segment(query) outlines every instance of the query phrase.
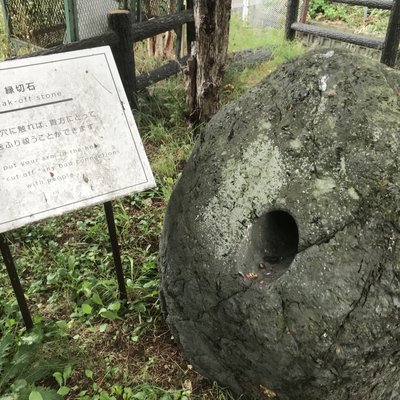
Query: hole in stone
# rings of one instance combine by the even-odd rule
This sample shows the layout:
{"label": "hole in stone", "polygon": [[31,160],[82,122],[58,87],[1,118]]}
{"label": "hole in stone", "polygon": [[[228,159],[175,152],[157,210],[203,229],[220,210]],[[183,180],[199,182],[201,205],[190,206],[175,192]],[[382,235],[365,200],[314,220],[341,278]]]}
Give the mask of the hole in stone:
{"label": "hole in stone", "polygon": [[264,214],[259,220],[261,231],[261,238],[264,245],[264,252],[263,257],[265,262],[272,264],[276,263],[288,258],[291,264],[298,250],[299,236],[297,224],[293,217],[288,212],[277,210]]}
{"label": "hole in stone", "polygon": [[298,251],[299,237],[298,227],[296,221],[288,212],[280,210],[275,210],[266,213],[259,217],[252,225],[244,242],[241,247],[240,254],[242,254],[240,265],[245,271],[256,272],[264,278],[275,279],[282,275],[289,267]]}

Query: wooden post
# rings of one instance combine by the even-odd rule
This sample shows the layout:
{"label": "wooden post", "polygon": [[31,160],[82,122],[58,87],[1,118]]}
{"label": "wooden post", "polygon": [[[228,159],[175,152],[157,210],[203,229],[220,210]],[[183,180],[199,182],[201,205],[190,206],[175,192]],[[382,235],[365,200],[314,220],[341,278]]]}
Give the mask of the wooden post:
{"label": "wooden post", "polygon": [[111,48],[112,50],[123,85],[131,108],[136,108],[136,86],[135,63],[133,45],[132,32],[130,22],[129,11],[125,10],[115,10],[108,15],[108,20],[110,28],[119,36],[119,43]]}
{"label": "wooden post", "polygon": [[[196,32],[195,23],[191,22],[187,24],[187,49],[188,55],[191,55],[192,43],[196,41]],[[187,0],[187,9],[189,10],[193,10],[193,0]]]}
{"label": "wooden post", "polygon": [[79,40],[78,26],[77,19],[77,15],[76,2],[73,0],[65,0],[64,4],[65,10],[66,22],[66,26],[67,42],[70,43],[74,42]]}
{"label": "wooden post", "polygon": [[295,36],[296,31],[291,28],[291,25],[296,22],[297,22],[299,5],[299,0],[288,0],[287,7],[287,12],[285,28],[285,36],[286,40],[293,40]]}
{"label": "wooden post", "polygon": [[385,64],[390,67],[394,67],[396,63],[396,60],[399,48],[400,38],[400,0],[394,0],[392,10],[390,15],[388,27],[386,35],[385,42],[382,52],[381,58],[381,62]]}

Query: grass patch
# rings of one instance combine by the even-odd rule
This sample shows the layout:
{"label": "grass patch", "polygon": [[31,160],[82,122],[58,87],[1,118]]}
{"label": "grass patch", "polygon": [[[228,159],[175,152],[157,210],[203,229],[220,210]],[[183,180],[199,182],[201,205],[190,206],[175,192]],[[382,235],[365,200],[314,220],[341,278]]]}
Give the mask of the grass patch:
{"label": "grass patch", "polygon": [[225,103],[234,99],[245,92],[248,88],[255,85],[271,73],[279,65],[294,57],[303,54],[306,50],[300,43],[295,41],[291,42],[286,41],[282,30],[271,28],[254,28],[243,22],[237,17],[233,16],[231,20],[229,46],[229,53],[247,49],[263,48],[271,51],[273,56],[271,60],[263,62],[254,67],[245,69],[239,72],[232,68],[228,67],[224,79],[224,83],[221,95],[221,102]]}

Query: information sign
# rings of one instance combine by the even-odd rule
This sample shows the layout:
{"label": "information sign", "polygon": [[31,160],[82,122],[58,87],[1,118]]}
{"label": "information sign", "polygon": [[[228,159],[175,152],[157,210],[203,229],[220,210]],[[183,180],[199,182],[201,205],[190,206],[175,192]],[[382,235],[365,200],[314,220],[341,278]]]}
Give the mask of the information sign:
{"label": "information sign", "polygon": [[92,49],[5,62],[0,64],[0,232],[5,232],[35,221],[62,214],[77,209],[113,200],[117,198],[154,187],[155,182],[109,46]]}

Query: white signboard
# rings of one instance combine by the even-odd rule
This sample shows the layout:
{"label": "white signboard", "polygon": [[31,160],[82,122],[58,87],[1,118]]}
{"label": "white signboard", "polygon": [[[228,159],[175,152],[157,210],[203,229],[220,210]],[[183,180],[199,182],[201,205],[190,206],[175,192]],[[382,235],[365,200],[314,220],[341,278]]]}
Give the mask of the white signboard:
{"label": "white signboard", "polygon": [[4,232],[32,222],[110,200],[154,187],[155,182],[114,61],[109,47],[99,48],[0,63],[0,232]]}

